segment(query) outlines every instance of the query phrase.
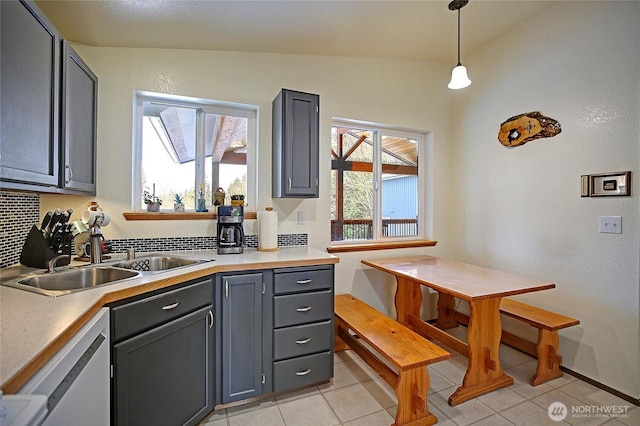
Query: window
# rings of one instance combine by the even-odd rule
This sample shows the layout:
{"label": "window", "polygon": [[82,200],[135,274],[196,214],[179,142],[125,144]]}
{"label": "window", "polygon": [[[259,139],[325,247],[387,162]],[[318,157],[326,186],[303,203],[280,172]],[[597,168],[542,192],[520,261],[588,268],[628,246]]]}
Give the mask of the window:
{"label": "window", "polygon": [[135,108],[134,115],[133,196],[132,203],[134,211],[144,208],[142,199],[144,191],[155,194],[162,202],[161,210],[172,211],[176,194],[182,199],[186,209],[192,211],[196,210],[196,199],[205,198],[207,209],[211,210],[213,203],[213,192],[220,186],[227,195],[227,204],[231,195],[244,195],[246,209],[255,208],[256,197],[257,107],[205,99],[136,91],[134,95]]}
{"label": "window", "polygon": [[425,134],[402,131],[384,126],[378,126],[343,120],[334,120],[331,135],[332,176],[331,219],[331,242],[362,242],[421,239],[425,237],[425,173],[419,166],[419,158],[424,162]]}

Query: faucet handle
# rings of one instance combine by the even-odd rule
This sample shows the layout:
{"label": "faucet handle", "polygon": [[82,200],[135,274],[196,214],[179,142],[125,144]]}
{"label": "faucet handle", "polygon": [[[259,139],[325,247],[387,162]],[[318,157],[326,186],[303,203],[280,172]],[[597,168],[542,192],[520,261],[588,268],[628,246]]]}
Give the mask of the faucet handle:
{"label": "faucet handle", "polygon": [[133,248],[128,248],[127,251],[127,260],[131,260],[135,259],[135,249]]}

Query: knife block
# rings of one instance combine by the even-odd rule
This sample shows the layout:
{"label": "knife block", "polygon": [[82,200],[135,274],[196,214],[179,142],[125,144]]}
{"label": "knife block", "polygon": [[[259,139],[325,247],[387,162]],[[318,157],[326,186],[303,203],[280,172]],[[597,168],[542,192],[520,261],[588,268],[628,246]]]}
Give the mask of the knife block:
{"label": "knife block", "polygon": [[48,262],[55,257],[61,255],[68,255],[69,259],[60,259],[56,264],[61,266],[68,265],[70,261],[71,247],[69,243],[63,245],[59,251],[50,248],[50,241],[46,239],[40,230],[34,225],[30,230],[22,249],[20,257],[20,263],[26,266],[44,269],[48,267]]}

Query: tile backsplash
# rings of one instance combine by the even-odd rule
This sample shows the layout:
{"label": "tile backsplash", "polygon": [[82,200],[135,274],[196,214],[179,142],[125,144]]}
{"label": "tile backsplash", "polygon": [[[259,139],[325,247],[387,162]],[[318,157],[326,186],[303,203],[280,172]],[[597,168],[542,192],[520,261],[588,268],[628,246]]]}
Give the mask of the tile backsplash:
{"label": "tile backsplash", "polygon": [[40,199],[38,194],[0,191],[0,268],[10,266],[19,262],[20,254],[28,233],[32,226],[40,223]]}
{"label": "tile backsplash", "polygon": [[[21,251],[29,231],[33,225],[40,225],[40,200],[38,194],[0,191],[0,239],[3,243],[0,247],[0,269],[19,263]],[[172,237],[111,239],[113,253],[126,252],[127,248],[134,248],[140,251],[161,251],[207,249],[216,249],[216,236],[202,236],[200,237]],[[308,234],[278,234],[278,246],[308,246]],[[258,248],[258,235],[245,235],[245,246],[249,248]]]}

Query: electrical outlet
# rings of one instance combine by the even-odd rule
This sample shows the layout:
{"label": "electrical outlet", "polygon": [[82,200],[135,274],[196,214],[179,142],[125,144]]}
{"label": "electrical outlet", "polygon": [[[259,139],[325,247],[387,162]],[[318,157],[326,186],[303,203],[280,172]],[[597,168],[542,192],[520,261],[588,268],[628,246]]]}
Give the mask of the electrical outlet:
{"label": "electrical outlet", "polygon": [[302,225],[306,224],[306,216],[305,212],[300,210],[300,211],[297,212],[298,220],[298,225]]}
{"label": "electrical outlet", "polygon": [[620,234],[622,233],[621,224],[621,216],[600,216],[599,221],[599,233],[609,233]]}

